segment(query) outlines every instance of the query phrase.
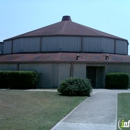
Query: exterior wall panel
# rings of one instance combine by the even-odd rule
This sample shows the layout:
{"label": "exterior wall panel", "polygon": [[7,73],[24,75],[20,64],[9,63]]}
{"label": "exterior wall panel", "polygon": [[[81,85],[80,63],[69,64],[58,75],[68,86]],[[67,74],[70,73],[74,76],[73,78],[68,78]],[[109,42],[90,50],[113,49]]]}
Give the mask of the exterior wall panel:
{"label": "exterior wall panel", "polygon": [[57,88],[58,86],[58,68],[59,64],[54,63],[53,65],[52,63],[52,88]]}
{"label": "exterior wall panel", "polygon": [[60,36],[57,36],[53,37],[43,37],[42,40],[42,51],[44,52],[51,51],[49,52],[64,51],[73,52],[75,51],[80,52],[81,50],[81,38],[79,37],[74,37]]}
{"label": "exterior wall panel", "polygon": [[36,72],[40,73],[40,81],[38,85],[38,87],[43,88],[56,88],[60,85],[61,81],[65,79],[70,77],[70,64],[19,64],[19,70],[25,70],[38,71]]}
{"label": "exterior wall panel", "polygon": [[0,64],[0,70],[17,70],[17,64]]}
{"label": "exterior wall panel", "polygon": [[4,45],[4,54],[10,54],[11,52],[12,41],[11,40],[9,41],[5,41],[3,47]]}
{"label": "exterior wall panel", "polygon": [[101,37],[84,37],[83,40],[83,51],[86,52],[102,52],[101,41]]}
{"label": "exterior wall panel", "polygon": [[102,38],[102,52],[113,53],[114,53],[114,39],[106,38]]}
{"label": "exterior wall panel", "polygon": [[64,37],[66,36],[62,37],[62,40],[60,41],[62,41],[60,45],[61,51],[65,51],[76,52],[80,52],[81,50],[81,37]]}
{"label": "exterior wall panel", "polygon": [[[40,73],[40,80],[39,84],[38,84],[40,88],[55,88],[59,86],[62,80],[63,80],[70,77],[70,64],[58,64],[52,63],[54,64],[49,63],[51,64],[19,64],[19,70],[29,70],[38,71],[36,72]],[[124,72],[129,74],[130,77],[130,69],[129,64],[109,64],[103,63],[105,64],[73,64],[74,68],[74,77],[86,78],[86,73],[87,71],[86,66],[93,66],[97,67],[96,74],[97,80],[96,78],[96,83],[97,87],[104,87],[105,85],[105,75],[110,72]],[[17,70],[18,68],[17,64],[0,64],[0,70]],[[130,83],[129,86],[130,88]]]}
{"label": "exterior wall panel", "polygon": [[43,37],[42,40],[42,52],[55,51],[53,52],[58,51],[60,50],[60,46],[59,46],[61,42],[61,38],[59,37]]}
{"label": "exterior wall panel", "polygon": [[[12,43],[12,40],[6,41],[4,43],[3,48],[3,52],[4,54],[8,54],[12,53],[11,51],[13,50],[13,54],[14,53],[35,52],[74,52],[94,52],[109,53],[124,54],[128,54],[128,48],[127,41],[120,40],[116,40],[114,41],[114,39],[101,37],[82,37],[82,39],[81,41],[81,37],[71,36],[51,36],[49,37],[42,37],[42,39],[39,37],[22,38],[16,39],[13,40],[13,44]],[[12,44],[13,45],[13,48],[12,50]],[[116,44],[114,43],[116,41]],[[40,48],[41,45],[41,50]],[[1,44],[0,45],[1,46],[2,46]],[[3,47],[0,47],[1,48]]]}
{"label": "exterior wall panel", "polygon": [[36,37],[32,38],[23,38],[23,52],[40,52],[40,38],[39,37]]}
{"label": "exterior wall panel", "polygon": [[0,54],[3,54],[3,42],[0,42]]}
{"label": "exterior wall panel", "polygon": [[128,52],[127,53],[128,49],[127,48],[128,46],[126,41],[118,40],[116,40],[116,54],[127,54]]}
{"label": "exterior wall panel", "polygon": [[66,79],[67,78],[71,77],[70,76],[70,64],[59,64],[58,67],[58,86],[60,86],[61,81]]}
{"label": "exterior wall panel", "polygon": [[86,78],[86,64],[74,64],[74,77]]}
{"label": "exterior wall panel", "polygon": [[36,37],[38,38],[25,38],[15,39],[13,42],[13,51],[14,53],[29,52],[39,52],[40,50],[40,38]]}
{"label": "exterior wall panel", "polygon": [[106,67],[105,72],[106,74],[110,72],[122,72],[129,73],[130,76],[130,69],[129,65],[121,64],[116,65],[118,64],[109,64],[107,65],[106,63]]}
{"label": "exterior wall panel", "polygon": [[52,88],[53,85],[51,84],[53,84],[52,79],[53,78],[52,71],[53,67],[52,69],[52,64],[20,64],[19,66],[19,70],[25,70],[38,71],[36,72],[40,73],[40,80],[38,86],[38,87],[43,88]]}
{"label": "exterior wall panel", "polygon": [[21,39],[17,39],[13,40],[13,53],[19,53],[23,52],[23,38],[19,38]]}

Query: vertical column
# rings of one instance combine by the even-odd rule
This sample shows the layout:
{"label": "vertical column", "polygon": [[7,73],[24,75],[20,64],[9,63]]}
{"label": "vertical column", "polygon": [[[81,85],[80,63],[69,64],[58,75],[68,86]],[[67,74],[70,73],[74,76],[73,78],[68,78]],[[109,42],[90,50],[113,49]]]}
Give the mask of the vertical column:
{"label": "vertical column", "polygon": [[17,69],[19,72],[19,63],[17,63]]}
{"label": "vertical column", "polygon": [[83,54],[83,35],[81,38],[81,51]]}
{"label": "vertical column", "polygon": [[127,51],[126,55],[128,55],[128,45],[129,45],[127,40]]}
{"label": "vertical column", "polygon": [[114,39],[114,54],[116,54],[116,39]]}
{"label": "vertical column", "polygon": [[53,65],[52,63],[52,86],[53,88],[57,88],[58,86],[58,64],[54,63]]}
{"label": "vertical column", "polygon": [[42,52],[42,37],[40,37],[40,52]]}
{"label": "vertical column", "polygon": [[11,40],[11,53],[13,53],[13,40]]}
{"label": "vertical column", "polygon": [[70,66],[70,77],[73,77],[74,75],[74,67],[73,62]]}

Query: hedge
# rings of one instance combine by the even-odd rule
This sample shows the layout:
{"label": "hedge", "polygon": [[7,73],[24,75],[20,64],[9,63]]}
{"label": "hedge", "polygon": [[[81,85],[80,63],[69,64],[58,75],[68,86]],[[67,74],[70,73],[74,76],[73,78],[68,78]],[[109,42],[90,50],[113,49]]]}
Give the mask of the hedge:
{"label": "hedge", "polygon": [[106,88],[111,89],[127,89],[128,87],[129,79],[129,75],[126,73],[122,73],[120,72],[116,73],[118,72],[114,73],[108,73],[106,76],[105,80]]}
{"label": "hedge", "polygon": [[39,80],[39,74],[37,72],[33,71],[0,71],[0,88],[4,88],[17,89],[27,89],[36,88],[36,86]]}
{"label": "hedge", "polygon": [[58,87],[58,92],[62,94],[62,95],[73,96],[82,96],[87,95],[85,96],[90,96],[90,94],[92,91],[92,87],[90,81],[88,79],[76,78],[70,77],[72,78],[69,78],[65,80],[62,81],[59,88]]}

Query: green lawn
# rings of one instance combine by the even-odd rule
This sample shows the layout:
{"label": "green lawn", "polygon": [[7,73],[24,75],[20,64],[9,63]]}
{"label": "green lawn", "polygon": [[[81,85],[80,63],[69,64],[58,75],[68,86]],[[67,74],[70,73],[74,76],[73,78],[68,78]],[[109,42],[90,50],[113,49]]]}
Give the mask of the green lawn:
{"label": "green lawn", "polygon": [[[125,122],[129,122],[127,121],[130,120],[130,93],[122,93],[118,94],[118,114],[117,121],[121,120],[119,119],[124,119]],[[122,128],[122,130],[125,130],[130,129],[130,128]]]}
{"label": "green lawn", "polygon": [[74,108],[86,98],[87,97],[73,97],[61,96],[56,93],[58,92],[42,92],[44,91],[37,92],[33,92],[18,90],[0,90],[0,130],[49,130],[59,121],[66,115]]}

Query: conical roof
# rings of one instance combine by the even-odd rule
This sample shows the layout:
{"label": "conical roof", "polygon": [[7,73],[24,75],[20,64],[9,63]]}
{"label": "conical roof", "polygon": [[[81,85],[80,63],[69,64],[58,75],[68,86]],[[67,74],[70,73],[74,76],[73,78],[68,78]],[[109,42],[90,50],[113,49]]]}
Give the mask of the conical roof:
{"label": "conical roof", "polygon": [[[62,35],[79,36],[88,36],[105,37],[117,39],[120,39],[127,40],[122,38],[103,32],[89,27],[73,22],[73,20],[72,22],[70,16],[63,16],[62,20],[60,22],[47,26],[40,28],[36,30],[32,31],[19,35],[15,37],[9,38],[11,39],[23,37],[27,37],[42,36],[53,36]],[[6,40],[8,40],[7,38]]]}

